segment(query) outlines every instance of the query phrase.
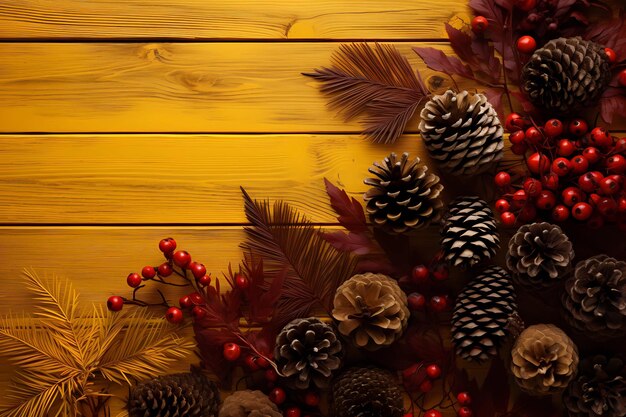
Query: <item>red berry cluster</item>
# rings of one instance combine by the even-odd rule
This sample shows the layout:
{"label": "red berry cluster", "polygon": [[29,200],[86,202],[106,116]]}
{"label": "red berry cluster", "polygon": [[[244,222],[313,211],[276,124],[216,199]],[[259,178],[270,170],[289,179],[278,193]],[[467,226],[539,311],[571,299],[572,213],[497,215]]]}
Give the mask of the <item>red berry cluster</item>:
{"label": "red berry cluster", "polygon": [[513,184],[511,175],[503,170],[495,176],[495,183],[504,193],[495,205],[503,225],[508,227],[533,221],[539,217],[559,223],[571,218],[586,222],[592,227],[600,227],[606,222],[618,222],[624,228],[626,221],[626,138],[614,138],[603,127],[595,127],[590,131],[586,120],[576,119],[565,122],[558,119],[548,120],[544,126],[538,126],[526,120],[516,113],[511,113],[506,120],[506,128],[509,132],[513,153],[524,156],[527,173],[519,184]]}
{"label": "red berry cluster", "polygon": [[423,264],[415,266],[410,275],[399,280],[400,287],[408,294],[407,298],[409,310],[419,312],[430,311],[438,313],[449,310],[452,306],[450,295],[444,292],[446,291],[440,284],[448,279],[449,275],[449,268],[447,264],[439,262],[435,262],[429,267]]}
{"label": "red berry cluster", "polygon": [[[471,417],[474,415],[472,410],[469,406],[471,403],[471,398],[468,392],[460,392],[457,396],[457,403],[460,407],[456,411],[458,417]],[[431,409],[424,413],[424,417],[443,417],[443,414],[439,411],[435,409]],[[410,412],[403,417],[411,417],[413,416]]]}
{"label": "red berry cluster", "polygon": [[442,374],[441,367],[435,363],[427,364],[423,362],[419,362],[412,365],[403,370],[402,375],[402,381],[405,388],[408,392],[414,392],[418,391],[424,393],[430,392],[433,388],[433,382],[440,378]]}

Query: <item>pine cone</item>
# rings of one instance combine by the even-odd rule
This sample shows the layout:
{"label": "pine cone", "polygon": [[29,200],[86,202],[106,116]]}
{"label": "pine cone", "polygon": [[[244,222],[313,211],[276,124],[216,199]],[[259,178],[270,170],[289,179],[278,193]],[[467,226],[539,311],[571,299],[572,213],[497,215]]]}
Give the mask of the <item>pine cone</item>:
{"label": "pine cone", "polygon": [[457,355],[464,359],[482,362],[496,355],[499,348],[509,333],[508,327],[511,320],[515,317],[517,309],[516,301],[516,295],[508,274],[502,267],[492,266],[486,269],[466,286],[459,295],[454,308],[452,322],[452,340],[456,348]]}
{"label": "pine cone", "polygon": [[523,285],[531,287],[542,286],[547,286],[560,279],[571,269],[571,262],[574,257],[574,253],[572,244],[559,226],[543,222],[521,226],[509,242],[508,251],[506,258],[507,267],[511,270],[516,281]]}
{"label": "pine cone", "polygon": [[518,338],[512,350],[512,357],[511,368],[516,381],[522,390],[533,395],[546,395],[565,388],[575,375],[578,364],[578,356],[577,349],[572,340],[560,329],[554,325],[544,324],[530,326],[524,330]]}
{"label": "pine cone", "polygon": [[391,372],[373,368],[352,368],[341,374],[333,384],[333,402],[332,406],[335,417],[402,417],[404,413],[402,392]]}
{"label": "pine cone", "polygon": [[579,366],[578,375],[569,385],[564,395],[564,403],[570,417],[626,417],[626,364],[623,359],[615,357],[611,358],[601,355],[589,357],[582,360]]}
{"label": "pine cone", "polygon": [[311,384],[321,388],[327,387],[332,373],[338,369],[341,364],[342,346],[332,326],[324,323],[315,317],[302,319],[296,319],[285,326],[276,338],[276,345],[274,354],[279,370],[287,379],[288,384],[295,388],[302,389],[308,389]]}
{"label": "pine cone", "polygon": [[421,228],[433,222],[439,221],[442,213],[443,201],[438,197],[443,189],[443,185],[439,183],[439,177],[431,173],[427,173],[428,169],[425,165],[419,166],[420,159],[416,158],[410,162],[408,158],[408,153],[403,153],[399,161],[395,153],[392,153],[380,163],[374,163],[373,167],[369,168],[369,172],[373,174],[378,178],[366,178],[363,183],[373,187],[364,194],[364,199],[366,203],[366,211],[374,225],[382,227],[389,232],[398,233],[403,233],[411,229]]}
{"label": "pine cone", "polygon": [[128,401],[129,413],[131,417],[178,417],[195,416],[210,417],[217,416],[220,402],[220,396],[219,391],[215,384],[199,372],[183,373],[162,376],[139,384],[132,389]]}
{"label": "pine cone", "polygon": [[466,91],[458,93],[449,90],[442,95],[436,95],[427,103],[421,112],[421,120],[419,127],[424,142],[432,158],[440,162],[441,169],[453,175],[472,175],[485,171],[491,163],[499,161],[503,155],[503,128],[495,110],[484,95],[478,93],[472,94]]}
{"label": "pine cone", "polygon": [[600,96],[609,83],[611,76],[609,61],[603,47],[593,42],[584,40],[579,37],[553,39],[535,52],[524,67],[522,73],[521,88],[535,105],[550,112],[565,113],[592,105]]}
{"label": "pine cone", "polygon": [[236,391],[226,398],[219,413],[219,417],[282,417],[283,415],[278,408],[266,395],[259,391],[241,390],[243,391]]}
{"label": "pine cone", "polygon": [[405,293],[401,290],[396,281],[385,275],[367,273],[354,276],[342,284],[337,290],[334,301],[333,317],[339,322],[338,329],[341,334],[350,338],[357,347],[369,350],[375,350],[391,344],[401,337],[406,327],[410,313],[407,307],[407,299]]}
{"label": "pine cone", "polygon": [[490,259],[498,250],[500,241],[498,235],[496,222],[492,211],[486,202],[476,197],[460,197],[450,204],[449,208],[444,220],[444,224],[441,232],[442,236],[441,244],[445,259],[453,266],[470,267],[482,261]]}
{"label": "pine cone", "polygon": [[604,255],[599,255],[578,263],[574,274],[566,283],[566,291],[563,298],[563,302],[569,314],[570,321],[577,329],[607,336],[620,335],[626,327],[626,263]]}

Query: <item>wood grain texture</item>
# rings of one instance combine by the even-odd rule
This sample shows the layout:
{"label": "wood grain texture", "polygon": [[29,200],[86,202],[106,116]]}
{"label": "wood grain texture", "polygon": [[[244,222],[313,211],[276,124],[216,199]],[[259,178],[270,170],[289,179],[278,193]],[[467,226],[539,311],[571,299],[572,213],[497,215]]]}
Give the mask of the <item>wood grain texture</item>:
{"label": "wood grain texture", "polygon": [[466,3],[456,0],[423,1],[399,0],[388,2],[376,0],[317,0],[239,0],[217,1],[195,0],[94,0],[90,1],[72,0],[6,0],[0,3],[0,38],[98,38],[137,38],[236,39],[363,39],[440,38],[445,34],[443,24],[456,14],[467,11]]}
{"label": "wood grain texture", "polygon": [[[315,81],[300,74],[330,63],[331,54],[339,45],[332,43],[204,43],[197,44],[163,43],[144,44],[140,43],[42,43],[8,44],[0,44],[0,132],[288,132],[361,132],[357,121],[347,123],[327,107],[327,100],[319,91]],[[425,76],[431,74],[410,47],[417,43],[397,43],[398,47]],[[422,43],[428,45],[451,49],[443,44]]]}
{"label": "wood grain texture", "polygon": [[324,177],[342,186],[358,198],[368,188],[362,183],[372,162],[384,159],[392,149],[398,152],[407,151],[430,163],[418,135],[407,135],[394,145],[375,146],[358,136],[343,135],[80,135],[11,135],[0,137],[0,155],[3,160],[12,162],[0,165],[0,224],[47,223],[76,224],[164,223],[174,224],[245,223],[240,185],[257,199],[284,199],[304,212],[311,221],[325,223],[337,222],[330,208],[323,184]]}

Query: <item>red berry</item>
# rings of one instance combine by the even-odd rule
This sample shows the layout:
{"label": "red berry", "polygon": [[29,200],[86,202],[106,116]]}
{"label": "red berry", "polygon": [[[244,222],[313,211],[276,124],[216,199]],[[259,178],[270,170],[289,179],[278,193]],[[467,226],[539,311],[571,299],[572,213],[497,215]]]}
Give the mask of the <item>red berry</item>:
{"label": "red berry", "polygon": [[534,153],[528,157],[526,163],[531,173],[538,174],[543,173],[549,170],[550,165],[550,161],[548,157],[542,154],[538,153]]}
{"label": "red berry", "polygon": [[176,249],[177,245],[175,240],[172,238],[164,238],[166,239],[162,239],[159,243],[159,249],[164,253],[168,253],[172,252]]}
{"label": "red berry", "polygon": [[466,407],[461,407],[457,412],[457,416],[460,417],[472,417],[473,415],[473,413],[470,408]]}
{"label": "red berry", "polygon": [[589,147],[584,149],[582,155],[589,163],[590,164],[594,164],[598,162],[601,158],[601,155],[598,149],[594,147]]}
{"label": "red berry", "polygon": [[430,309],[435,312],[442,312],[446,310],[448,306],[448,304],[445,297],[437,295],[436,295],[432,297],[431,296],[429,303]]}
{"label": "red berry", "polygon": [[619,197],[617,204],[618,204],[618,211],[621,213],[626,213],[626,195]]}
{"label": "red berry", "polygon": [[612,217],[616,215],[618,206],[615,200],[609,197],[603,198],[598,202],[597,207],[598,211],[604,216]]}
{"label": "red berry", "polygon": [[511,150],[512,153],[516,155],[524,155],[528,149],[528,145],[525,143],[518,143],[520,144],[516,144],[512,145]]}
{"label": "red berry", "polygon": [[130,287],[135,288],[142,284],[142,279],[140,275],[136,273],[132,273],[127,276],[127,283]]}
{"label": "red berry", "polygon": [[558,175],[559,176],[565,176],[570,172],[572,168],[572,163],[567,159],[562,157],[558,157],[560,158],[555,159],[552,164],[552,171]]}
{"label": "red berry", "polygon": [[544,175],[541,180],[542,186],[543,188],[555,191],[556,190],[558,190],[559,186],[559,176],[554,173],[549,173],[545,175]]}
{"label": "red berry", "polygon": [[618,80],[621,86],[622,86],[626,87],[626,69],[620,72],[618,76]]}
{"label": "red berry", "polygon": [[443,263],[437,263],[432,267],[432,271],[431,271],[433,278],[437,281],[444,281],[448,279],[449,275],[449,268],[447,264]]}
{"label": "red berry", "polygon": [[571,134],[578,137],[582,136],[586,134],[588,130],[588,126],[587,122],[583,119],[575,119],[570,122],[568,129]]}
{"label": "red berry", "polygon": [[266,370],[264,374],[266,380],[270,382],[276,382],[278,379],[278,375],[274,369],[272,368],[270,368]]}
{"label": "red berry", "polygon": [[124,304],[124,300],[122,297],[118,296],[112,296],[108,298],[107,303],[107,307],[110,311],[117,312],[121,310],[122,310]]}
{"label": "red berry", "polygon": [[550,138],[555,138],[561,136],[564,130],[563,124],[560,120],[556,119],[551,119],[546,122],[544,127],[544,131],[546,135]]}
{"label": "red berry", "polygon": [[537,198],[535,202],[536,207],[543,210],[548,210],[553,208],[556,204],[556,196],[552,191],[548,190],[543,190]]}
{"label": "red berry", "polygon": [[166,312],[165,316],[167,320],[168,321],[173,324],[177,324],[182,322],[183,320],[183,313],[181,309],[177,307],[170,307]]}
{"label": "red berry", "polygon": [[597,147],[602,148],[607,148],[613,144],[612,137],[606,129],[602,127],[595,127],[591,132],[590,136],[591,144]]}
{"label": "red berry", "polygon": [[527,12],[535,8],[537,3],[537,0],[517,0],[515,4],[516,7],[523,11]]}
{"label": "red berry", "polygon": [[199,306],[194,306],[191,313],[192,313],[192,315],[195,320],[199,320],[203,318],[207,313],[206,309]]}
{"label": "red berry", "polygon": [[579,155],[571,159],[571,172],[576,175],[579,175],[585,173],[589,168],[589,162],[587,158],[583,156]]}
{"label": "red berry", "polygon": [[407,300],[408,306],[411,311],[423,311],[426,303],[426,299],[425,296],[419,293],[411,293],[407,298]]}
{"label": "red berry", "polygon": [[240,290],[244,290],[250,287],[250,282],[247,277],[241,274],[235,274],[235,284]]}
{"label": "red berry", "polygon": [[286,400],[286,394],[284,390],[281,388],[277,387],[270,391],[269,395],[269,399],[274,403],[278,405],[283,404]]}
{"label": "red berry", "polygon": [[501,213],[505,212],[510,210],[510,203],[505,199],[500,199],[496,201],[495,206],[496,210]]}
{"label": "red berry", "polygon": [[425,379],[419,386],[419,390],[422,392],[426,393],[431,391],[433,388],[433,384],[431,380],[427,379]]}
{"label": "red berry", "polygon": [[592,192],[589,196],[588,201],[593,207],[596,207],[598,205],[602,198],[599,194],[593,193]]}
{"label": "red berry", "polygon": [[537,215],[537,211],[534,205],[527,205],[523,207],[518,215],[519,219],[524,223],[533,221],[536,219]]}
{"label": "red berry", "polygon": [[617,139],[615,144],[614,147],[614,152],[621,153],[622,153],[626,152],[626,138],[620,138],[618,139]]}
{"label": "red berry", "polygon": [[248,355],[244,358],[244,362],[248,369],[253,372],[259,370],[260,368],[257,363],[256,360],[257,358],[252,355]]}
{"label": "red berry", "polygon": [[561,156],[566,157],[570,156],[575,152],[576,148],[573,142],[568,139],[561,139],[557,144],[557,153]]}
{"label": "red berry", "polygon": [[580,189],[588,193],[593,192],[599,188],[600,183],[603,179],[603,175],[597,171],[588,172],[578,178],[578,185]]}
{"label": "red berry", "polygon": [[522,144],[525,142],[526,138],[525,132],[523,130],[519,130],[510,134],[509,139],[512,145]]}
{"label": "red berry", "polygon": [[173,255],[173,260],[176,265],[182,268],[187,268],[191,261],[191,255],[186,251],[176,251]]}
{"label": "red berry", "polygon": [[581,202],[574,205],[572,209],[572,215],[575,219],[583,221],[589,219],[593,212],[593,208],[589,204],[584,202]]}
{"label": "red berry", "polygon": [[469,393],[467,392],[460,392],[457,396],[457,400],[460,405],[462,406],[466,406],[471,404],[471,397]]}
{"label": "red berry", "polygon": [[320,396],[317,392],[310,391],[305,394],[304,401],[307,406],[314,407],[318,406],[320,402]]}
{"label": "red berry", "polygon": [[241,349],[239,345],[235,343],[225,343],[223,347],[223,356],[227,361],[231,361],[232,362],[238,360],[241,354]]}
{"label": "red berry", "polygon": [[202,286],[206,286],[210,285],[211,281],[211,276],[209,275],[204,275],[204,276],[198,279],[197,282]]}
{"label": "red berry", "polygon": [[534,127],[531,127],[527,129],[525,133],[525,137],[528,143],[532,145],[537,145],[542,142],[543,138],[543,135],[540,130]]}
{"label": "red berry", "polygon": [[610,177],[606,177],[600,181],[600,187],[599,185],[600,193],[606,195],[611,195],[615,194],[619,191],[621,187],[620,187],[619,183],[612,178]]}
{"label": "red berry", "polygon": [[192,292],[194,293],[190,293],[189,295],[191,302],[195,305],[204,305],[205,303],[203,297],[197,292]]}
{"label": "red berry", "polygon": [[583,193],[579,188],[575,187],[566,187],[562,192],[562,199],[565,205],[571,207],[583,201],[584,201],[585,197]]}
{"label": "red berry", "polygon": [[163,277],[167,277],[171,275],[173,272],[173,270],[171,266],[168,262],[165,262],[158,266],[158,272],[159,276]]}
{"label": "red berry", "polygon": [[430,379],[436,379],[440,377],[442,372],[441,368],[438,365],[434,364],[430,364],[426,369],[426,373]]}
{"label": "red berry", "polygon": [[511,181],[511,177],[509,176],[511,175],[506,172],[502,171],[498,173],[497,173],[494,180],[496,185],[502,188],[506,187],[506,186],[510,185]]}
{"label": "red berry", "polygon": [[156,270],[151,266],[144,266],[142,270],[141,274],[144,278],[149,279],[154,278],[156,275]]}
{"label": "red berry", "polygon": [[520,189],[515,192],[512,197],[513,206],[517,208],[519,208],[523,207],[526,203],[528,199],[527,193],[522,189]]}
{"label": "red berry", "polygon": [[515,225],[516,219],[515,214],[511,212],[505,212],[501,214],[500,218],[503,225],[503,226],[508,227],[512,227]]}
{"label": "red berry", "polygon": [[297,407],[291,407],[287,409],[286,409],[284,413],[284,417],[300,417],[301,415],[301,410]]}
{"label": "red berry", "polygon": [[626,171],[626,158],[621,155],[617,154],[610,157],[606,159],[606,166],[609,173],[614,174],[624,174]]}
{"label": "red berry", "polygon": [[537,45],[536,40],[531,36],[526,35],[519,38],[516,43],[518,51],[525,54],[530,54],[536,49]]}
{"label": "red berry", "polygon": [[604,50],[607,56],[608,60],[610,64],[614,64],[617,60],[617,56],[614,50],[610,48],[606,47],[608,48],[604,48]]}
{"label": "red berry", "polygon": [[270,362],[264,357],[259,356],[256,360],[256,364],[261,368],[264,369],[269,367],[270,366]]}
{"label": "red berry", "polygon": [[436,410],[428,410],[424,415],[424,417],[443,417],[442,413]]}
{"label": "red berry", "polygon": [[556,205],[552,211],[552,219],[557,222],[562,222],[568,219],[569,217],[570,212],[568,208],[566,206],[562,205]]}
{"label": "red berry", "polygon": [[506,117],[505,122],[505,127],[508,132],[513,132],[522,129],[525,125],[526,124],[522,116],[517,113],[511,113]]}
{"label": "red berry", "polygon": [[421,264],[422,265],[418,265],[413,268],[411,276],[412,276],[412,281],[416,284],[422,284],[427,282],[429,278],[430,272],[428,268],[425,265]]}
{"label": "red berry", "polygon": [[198,279],[202,277],[206,274],[206,268],[203,264],[196,262],[192,262],[189,266],[189,268],[196,279]]}
{"label": "red berry", "polygon": [[179,304],[182,309],[186,309],[191,308],[194,304],[189,295],[185,295],[179,298]]}
{"label": "red berry", "polygon": [[481,34],[485,32],[489,25],[488,20],[483,16],[477,16],[472,19],[471,23],[472,31],[477,34]]}
{"label": "red berry", "polygon": [[535,197],[541,194],[542,188],[541,182],[539,180],[531,178],[527,178],[524,182],[523,187],[524,190],[527,195],[531,197]]}

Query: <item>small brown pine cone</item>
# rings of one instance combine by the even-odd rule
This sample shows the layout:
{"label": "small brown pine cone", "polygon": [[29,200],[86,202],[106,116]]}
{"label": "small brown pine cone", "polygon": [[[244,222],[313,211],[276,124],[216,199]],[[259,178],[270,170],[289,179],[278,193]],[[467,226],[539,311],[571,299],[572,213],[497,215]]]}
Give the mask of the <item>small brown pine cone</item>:
{"label": "small brown pine cone", "polygon": [[295,319],[283,328],[276,339],[274,356],[280,373],[286,377],[286,382],[292,387],[300,389],[308,389],[311,384],[319,388],[324,388],[328,386],[332,373],[341,367],[342,346],[335,333],[333,327],[311,316],[311,318]]}
{"label": "small brown pine cone", "polygon": [[241,390],[243,391],[236,391],[226,398],[219,412],[219,417],[282,417],[283,415],[275,404],[264,394],[260,391]]}
{"label": "small brown pine cone", "polygon": [[407,298],[394,279],[382,274],[365,273],[353,276],[339,287],[334,298],[334,308],[331,315],[339,322],[338,329],[340,333],[352,340],[357,347],[369,350],[375,350],[390,345],[402,336],[407,324],[410,313],[407,306]]}
{"label": "small brown pine cone", "polygon": [[563,303],[567,310],[570,323],[580,330],[606,336],[614,336],[621,335],[626,328],[626,263],[604,255],[599,255],[577,263],[573,276],[567,280]]}
{"label": "small brown pine cone", "polygon": [[402,417],[404,413],[402,392],[396,380],[390,372],[373,368],[351,368],[339,376],[333,384],[332,395],[333,399],[332,407],[335,417]]}
{"label": "small brown pine cone", "polygon": [[506,257],[506,265],[513,274],[514,279],[521,284],[533,288],[550,285],[560,279],[564,278],[571,268],[571,263],[574,257],[573,245],[559,226],[544,222],[522,225],[510,240]]}
{"label": "small brown pine cone", "polygon": [[512,350],[512,356],[511,369],[517,383],[523,391],[533,395],[546,395],[565,388],[575,375],[578,364],[578,353],[575,344],[562,330],[553,325],[540,324],[531,326],[524,330],[518,338]]}

